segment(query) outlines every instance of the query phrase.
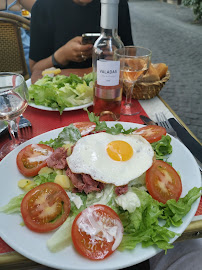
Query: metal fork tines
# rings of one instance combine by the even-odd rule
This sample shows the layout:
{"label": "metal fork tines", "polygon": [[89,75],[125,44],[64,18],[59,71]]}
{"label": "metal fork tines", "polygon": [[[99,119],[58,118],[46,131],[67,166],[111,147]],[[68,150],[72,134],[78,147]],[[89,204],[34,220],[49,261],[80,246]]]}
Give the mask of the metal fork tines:
{"label": "metal fork tines", "polygon": [[30,121],[27,119],[22,116],[24,115],[20,115],[19,128],[22,129],[20,128],[31,127],[32,126]]}
{"label": "metal fork tines", "polygon": [[176,132],[171,125],[166,117],[162,111],[161,113],[157,114],[155,114],[156,116],[157,121],[158,125],[163,127],[166,128],[167,132],[168,133],[173,136],[176,137],[177,137],[177,133]]}

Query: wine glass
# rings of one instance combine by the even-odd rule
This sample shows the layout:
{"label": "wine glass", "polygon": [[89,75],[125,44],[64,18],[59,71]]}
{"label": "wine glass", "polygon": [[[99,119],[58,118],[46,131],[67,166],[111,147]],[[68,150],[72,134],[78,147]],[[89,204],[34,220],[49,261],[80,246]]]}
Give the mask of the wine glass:
{"label": "wine glass", "polygon": [[16,73],[6,72],[0,72],[0,120],[8,121],[8,129],[11,137],[11,141],[5,144],[0,150],[0,157],[1,159],[7,155],[11,151],[24,141],[24,140],[18,138],[18,125],[15,119],[24,112],[28,104],[28,89],[25,81],[22,75]]}
{"label": "wine glass", "polygon": [[120,62],[120,73],[121,71],[120,77],[123,83],[123,88],[125,89],[126,95],[125,103],[123,105],[121,110],[121,114],[126,115],[135,115],[141,113],[137,111],[137,110],[131,101],[134,88],[135,85],[137,81],[141,79],[141,78],[147,71],[151,62],[151,56],[152,52],[148,49],[143,47],[135,46],[126,46],[124,47],[116,50],[114,54],[115,60],[119,60]]}

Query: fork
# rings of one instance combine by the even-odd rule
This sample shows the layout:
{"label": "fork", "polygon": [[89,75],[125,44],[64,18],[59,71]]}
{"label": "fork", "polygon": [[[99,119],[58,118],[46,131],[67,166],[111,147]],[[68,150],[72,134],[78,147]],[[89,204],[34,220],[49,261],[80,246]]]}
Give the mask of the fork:
{"label": "fork", "polygon": [[[168,133],[179,140],[179,141],[183,143],[177,135],[176,131],[175,131],[166,117],[162,111],[161,113],[157,114],[155,114],[157,121],[158,125],[164,127],[166,129],[167,133]],[[195,157],[194,157],[198,165],[200,171],[202,174],[202,166],[200,161]]]}
{"label": "fork", "polygon": [[27,127],[31,127],[32,126],[30,121],[28,119],[24,118],[22,114],[21,113],[20,118],[19,124],[18,124],[20,129]]}
{"label": "fork", "polygon": [[176,131],[175,131],[166,117],[163,112],[162,112],[158,114],[156,113],[155,115],[159,126],[161,126],[165,128],[167,132],[168,133],[179,140],[180,140],[178,136],[177,135]]}

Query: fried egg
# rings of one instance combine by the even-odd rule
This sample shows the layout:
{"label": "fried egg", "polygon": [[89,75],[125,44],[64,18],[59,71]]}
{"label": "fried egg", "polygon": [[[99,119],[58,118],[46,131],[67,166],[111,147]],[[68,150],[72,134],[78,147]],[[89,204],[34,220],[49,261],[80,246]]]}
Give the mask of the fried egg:
{"label": "fried egg", "polygon": [[104,183],[113,184],[117,186],[127,185],[132,180],[143,174],[146,170],[150,168],[153,162],[154,152],[149,142],[139,135],[132,134],[128,135],[121,134],[117,135],[113,135],[102,132],[100,133],[89,135],[81,138],[75,145],[72,153],[67,159],[67,163],[72,172],[80,174],[81,173],[89,174],[93,179]]}

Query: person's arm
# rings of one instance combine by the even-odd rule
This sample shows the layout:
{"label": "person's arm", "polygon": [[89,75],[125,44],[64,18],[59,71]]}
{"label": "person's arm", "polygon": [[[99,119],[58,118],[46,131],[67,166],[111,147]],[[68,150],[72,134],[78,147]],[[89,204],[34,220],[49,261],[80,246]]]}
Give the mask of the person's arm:
{"label": "person's arm", "polygon": [[52,60],[51,56],[47,58],[39,61],[37,62],[31,59],[29,59],[29,63],[31,72],[32,74],[34,70],[44,70],[53,66],[52,61]]}
{"label": "person's arm", "polygon": [[18,1],[24,9],[29,10],[27,11],[31,12],[32,7],[36,1],[37,0],[18,0]]}
{"label": "person's arm", "polygon": [[33,5],[36,1],[37,0],[17,0],[16,4],[14,0],[10,1],[6,0],[0,0],[0,10],[5,10],[6,8],[6,3],[7,5],[7,6],[12,5],[10,9],[11,10],[16,11],[20,11],[22,7],[23,8],[29,11],[30,12]]}
{"label": "person's arm", "polygon": [[[93,45],[91,44],[82,45],[81,42],[82,37],[75,37],[60,48],[54,53],[54,57],[57,63],[61,65],[62,66],[67,66],[70,61],[73,62],[80,62],[84,61],[92,56],[92,49]],[[52,55],[48,57],[37,62],[30,59],[30,67],[32,73],[35,70],[43,70],[49,68],[53,66],[52,59]]]}
{"label": "person's arm", "polygon": [[32,9],[31,23],[30,36],[30,64],[31,72],[37,69],[43,70],[49,68],[53,66],[52,59],[53,54],[56,61],[59,64],[63,67],[68,67],[68,62],[80,62],[84,61],[92,56],[92,49],[93,45],[90,44],[84,45],[81,44],[82,40],[81,36],[76,37],[70,40],[65,44],[56,50],[54,45],[58,42],[55,39],[54,28],[55,30],[54,20],[49,19],[53,16],[52,6],[47,9],[40,1],[36,1]]}

